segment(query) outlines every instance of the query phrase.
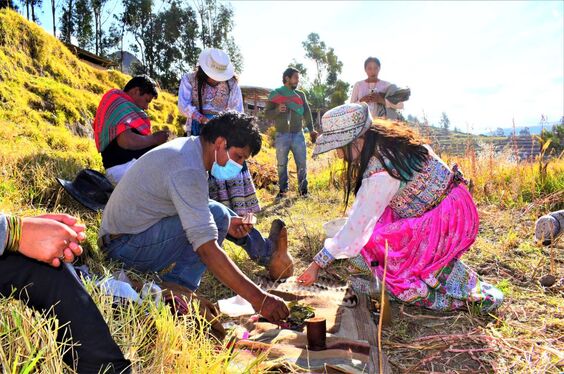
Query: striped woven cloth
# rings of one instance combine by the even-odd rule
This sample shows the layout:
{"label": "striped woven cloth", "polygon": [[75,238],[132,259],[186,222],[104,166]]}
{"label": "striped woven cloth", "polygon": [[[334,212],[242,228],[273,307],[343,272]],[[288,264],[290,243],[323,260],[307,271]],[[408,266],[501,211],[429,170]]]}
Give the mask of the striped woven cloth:
{"label": "striped woven cloth", "polygon": [[151,125],[150,120],[144,110],[137,106],[125,92],[117,89],[112,89],[103,96],[97,110],[93,125],[95,141],[98,151],[101,152],[118,136],[123,132],[130,129],[134,129],[141,135],[147,135],[151,134]]}

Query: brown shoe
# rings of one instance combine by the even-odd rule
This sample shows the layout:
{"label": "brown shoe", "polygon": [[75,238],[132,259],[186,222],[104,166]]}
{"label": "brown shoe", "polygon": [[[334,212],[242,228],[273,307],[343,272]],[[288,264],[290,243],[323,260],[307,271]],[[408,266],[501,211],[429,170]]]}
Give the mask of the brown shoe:
{"label": "brown shoe", "polygon": [[288,246],[287,229],[284,222],[280,219],[276,219],[272,222],[269,235],[269,239],[274,247],[274,249],[269,266],[268,267],[271,279],[276,280],[283,278],[287,278],[293,275],[294,267],[292,256],[288,252]]}

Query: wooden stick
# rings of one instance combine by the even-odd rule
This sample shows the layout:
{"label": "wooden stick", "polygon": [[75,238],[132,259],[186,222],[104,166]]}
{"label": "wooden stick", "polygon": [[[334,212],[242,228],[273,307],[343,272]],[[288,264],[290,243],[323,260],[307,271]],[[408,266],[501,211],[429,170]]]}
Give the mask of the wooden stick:
{"label": "wooden stick", "polygon": [[383,374],[383,363],[382,342],[382,328],[383,320],[385,305],[384,301],[385,293],[385,285],[387,269],[388,249],[388,243],[386,239],[385,248],[384,267],[381,288],[380,307],[380,311],[378,327],[378,343],[379,365],[379,373]]}

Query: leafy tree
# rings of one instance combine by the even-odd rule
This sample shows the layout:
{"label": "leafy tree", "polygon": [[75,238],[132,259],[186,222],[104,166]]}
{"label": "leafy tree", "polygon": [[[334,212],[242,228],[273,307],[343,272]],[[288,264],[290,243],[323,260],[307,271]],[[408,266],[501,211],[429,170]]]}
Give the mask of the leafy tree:
{"label": "leafy tree", "polygon": [[3,8],[9,8],[14,10],[18,10],[18,7],[14,1],[15,0],[0,0],[0,9]]}
{"label": "leafy tree", "polygon": [[52,20],[53,26],[52,24],[53,30],[53,36],[56,36],[56,0],[51,0],[51,8]]}
{"label": "leafy tree", "polygon": [[450,126],[450,121],[446,113],[442,111],[441,118],[439,121],[440,126],[442,127],[445,132],[449,130]]}
{"label": "leafy tree", "polygon": [[311,60],[315,63],[316,69],[315,76],[312,83],[306,90],[307,95],[313,110],[317,112],[318,121],[320,121],[322,112],[328,108],[343,104],[346,100],[348,96],[349,84],[339,79],[339,75],[342,71],[343,64],[338,58],[333,48],[327,46],[316,33],[310,33],[302,44],[305,51],[305,57]]}
{"label": "leafy tree", "polygon": [[180,75],[196,62],[200,50],[195,44],[197,29],[196,13],[189,7],[182,7],[179,3],[173,2],[170,8],[158,14],[155,20],[155,31],[160,36],[157,41],[155,46],[157,51],[156,58],[158,69],[160,73],[160,82],[163,87],[171,89],[176,89]]}
{"label": "leafy tree", "polygon": [[75,31],[79,47],[85,49],[90,49],[92,46],[92,42],[94,34],[94,31],[92,27],[92,13],[90,8],[90,4],[89,0],[76,0],[76,3],[73,16],[74,16],[76,28]]}
{"label": "leafy tree", "polygon": [[153,16],[152,12],[153,0],[123,0],[124,12],[124,21],[127,29],[133,36],[135,43],[131,45],[132,50],[140,56],[145,72],[152,76],[154,75],[154,49]]}
{"label": "leafy tree", "polygon": [[321,41],[319,35],[315,33],[310,33],[307,37],[307,39],[301,43],[306,52],[305,57],[311,60],[313,60],[316,65],[316,76],[314,80],[314,84],[321,84],[323,79],[323,75],[325,71],[327,58],[326,59],[327,52],[325,42]]}
{"label": "leafy tree", "polygon": [[519,136],[528,136],[532,135],[530,133],[530,129],[527,127],[522,128],[519,132]]}
{"label": "leafy tree", "polygon": [[143,66],[136,70],[137,73],[146,73],[158,80],[163,88],[176,90],[180,75],[196,64],[198,56],[201,50],[197,44],[199,33],[197,13],[189,6],[180,1],[173,0],[168,7],[155,14],[153,10],[153,0],[124,0],[125,9],[123,18],[126,30],[133,34],[136,43],[130,47],[140,55]]}
{"label": "leafy tree", "polygon": [[27,0],[28,3],[31,10],[31,20],[38,23],[39,20],[36,14],[36,8],[41,9],[41,8],[43,1],[44,0]]}
{"label": "leafy tree", "polygon": [[90,0],[93,14],[94,16],[94,23],[95,27],[94,31],[95,39],[95,54],[103,54],[103,37],[102,22],[101,17],[103,9],[108,0]]}
{"label": "leafy tree", "polygon": [[215,0],[195,0],[195,7],[200,23],[199,37],[202,48],[216,48],[223,49],[228,53],[237,73],[241,73],[243,66],[243,57],[238,47],[235,42],[233,37],[229,36],[234,27],[234,12],[231,6],[227,4],[222,4]]}
{"label": "leafy tree", "polygon": [[61,26],[61,30],[60,39],[64,42],[69,43],[71,42],[71,38],[74,34],[76,29],[76,24],[74,15],[75,0],[65,0],[62,7],[62,14],[60,20]]}
{"label": "leafy tree", "polygon": [[498,127],[495,132],[495,135],[501,137],[505,136],[505,132],[503,128],[499,127]]}

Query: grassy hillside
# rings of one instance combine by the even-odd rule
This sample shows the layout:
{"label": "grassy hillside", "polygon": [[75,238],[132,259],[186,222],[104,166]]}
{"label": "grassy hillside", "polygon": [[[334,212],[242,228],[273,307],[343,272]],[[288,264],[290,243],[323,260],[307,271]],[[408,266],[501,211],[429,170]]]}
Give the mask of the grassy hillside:
{"label": "grassy hillside", "polygon": [[[562,297],[563,285],[545,289],[538,284],[539,277],[550,272],[560,278],[564,272],[562,243],[542,248],[532,240],[532,228],[537,217],[551,210],[564,208],[564,159],[551,160],[545,169],[545,162],[517,164],[507,155],[469,149],[465,157],[445,157],[449,163],[456,162],[473,182],[473,195],[478,203],[481,217],[480,233],[476,243],[464,259],[487,280],[503,289],[507,299],[496,315],[482,316],[470,313],[437,314],[393,304],[394,324],[384,330],[384,349],[395,372],[562,372],[564,363],[564,319]],[[105,90],[124,85],[128,77],[117,72],[96,70],[80,62],[60,43],[36,25],[9,11],[0,11],[0,211],[31,214],[52,210],[78,215],[88,225],[85,261],[99,275],[108,275],[120,265],[105,260],[95,244],[100,217],[84,210],[61,192],[54,178],[60,176],[71,178],[83,167],[101,168],[101,160],[88,133],[98,101]],[[224,345],[207,338],[197,318],[175,317],[163,306],[127,304],[114,309],[111,300],[89,282],[87,286],[105,318],[115,339],[139,373],[230,373],[231,354]],[[275,186],[259,190],[263,211],[259,216],[258,229],[267,233],[272,218],[281,217],[288,223],[290,249],[296,260],[297,272],[302,271],[323,243],[322,223],[343,214],[339,163],[329,154],[309,162],[311,197],[307,199],[290,198],[281,203],[274,202]],[[0,304],[0,364],[4,371],[58,373],[66,369],[59,357],[65,347],[55,343],[57,322],[31,311],[13,299],[1,299]],[[175,96],[163,93],[151,107],[150,116],[157,127],[167,126],[176,131],[184,120],[178,116]],[[227,243],[227,251],[249,277],[265,272],[249,261],[241,249]],[[232,294],[208,274],[204,278],[200,292],[213,300]],[[266,146],[256,159],[256,168],[273,170],[275,159],[273,148]],[[246,373],[264,373],[267,369],[255,367],[261,362],[251,362]],[[292,190],[296,190],[294,172],[291,176]],[[338,262],[336,271],[347,271]],[[149,277],[131,273],[132,277]]]}
{"label": "grassy hillside", "polygon": [[[0,149],[0,160],[4,177],[0,183],[0,209],[30,208],[45,204],[49,205],[55,186],[53,176],[71,177],[82,167],[101,168],[101,160],[91,139],[91,123],[102,94],[110,88],[123,88],[129,77],[116,71],[99,71],[81,62],[61,43],[37,25],[26,21],[15,12],[2,10],[0,14],[0,138],[2,142]],[[149,114],[156,128],[167,127],[176,132],[183,120],[179,117],[175,97],[163,92],[152,105]],[[32,196],[21,196],[27,190]]]}

